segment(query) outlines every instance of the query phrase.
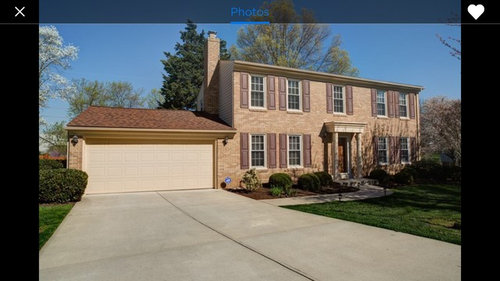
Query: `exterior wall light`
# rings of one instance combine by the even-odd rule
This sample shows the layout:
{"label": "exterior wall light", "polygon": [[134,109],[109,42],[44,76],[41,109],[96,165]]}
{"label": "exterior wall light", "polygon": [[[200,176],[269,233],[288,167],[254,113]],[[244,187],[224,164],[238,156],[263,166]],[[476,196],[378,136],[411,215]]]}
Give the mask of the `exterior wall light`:
{"label": "exterior wall light", "polygon": [[228,143],[228,137],[226,136],[222,142],[224,146]]}
{"label": "exterior wall light", "polygon": [[74,146],[75,145],[78,143],[78,137],[79,136],[75,135],[71,138],[71,142]]}

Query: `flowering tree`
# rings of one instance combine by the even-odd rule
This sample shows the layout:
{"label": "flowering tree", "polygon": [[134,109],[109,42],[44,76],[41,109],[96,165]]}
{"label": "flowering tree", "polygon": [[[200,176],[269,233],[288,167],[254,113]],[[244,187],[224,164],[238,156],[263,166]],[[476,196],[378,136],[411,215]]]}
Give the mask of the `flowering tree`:
{"label": "flowering tree", "polygon": [[56,28],[53,26],[43,26],[39,28],[39,107],[44,108],[48,99],[57,97],[61,98],[65,98],[72,92],[74,88],[70,82],[60,74],[61,71],[70,68],[70,62],[76,59],[78,54],[78,48],[71,45],[64,45],[63,40]]}
{"label": "flowering tree", "polygon": [[461,99],[454,100],[443,97],[435,97],[424,101],[421,108],[421,133],[422,149],[427,153],[444,153],[454,159],[456,165],[461,165]]}

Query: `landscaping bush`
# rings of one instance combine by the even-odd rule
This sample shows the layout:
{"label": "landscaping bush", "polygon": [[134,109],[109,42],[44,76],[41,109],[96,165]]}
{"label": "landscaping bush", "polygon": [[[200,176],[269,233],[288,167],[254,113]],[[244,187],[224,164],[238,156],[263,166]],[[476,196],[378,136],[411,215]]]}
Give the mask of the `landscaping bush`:
{"label": "landscaping bush", "polygon": [[288,196],[290,196],[293,192],[292,187],[293,183],[291,178],[289,174],[283,173],[276,173],[272,175],[271,175],[269,179],[269,183],[271,188],[276,187],[280,187],[284,193]]}
{"label": "landscaping bush", "polygon": [[299,177],[298,181],[298,185],[299,185],[301,189],[306,190],[315,191],[319,191],[321,187],[320,179],[316,175],[312,173],[307,173],[309,174],[304,174]]}
{"label": "landscaping bush", "polygon": [[283,194],[283,190],[282,188],[278,186],[273,186],[275,187],[271,187],[270,192],[272,196],[277,197],[281,196],[282,192]]}
{"label": "landscaping bush", "polygon": [[442,166],[441,169],[442,179],[446,181],[450,180],[456,182],[461,182],[461,167],[457,166]]}
{"label": "landscaping bush", "polygon": [[321,186],[326,187],[333,185],[333,181],[332,177],[329,173],[324,171],[319,171],[321,172],[315,172],[314,174],[319,178]]}
{"label": "landscaping bush", "polygon": [[244,174],[243,178],[243,182],[245,185],[245,189],[248,191],[254,191],[259,188],[262,187],[262,184],[256,172],[255,168],[250,170],[249,170]]}
{"label": "landscaping bush", "polygon": [[39,203],[62,203],[80,201],[85,189],[87,185],[88,175],[83,171],[71,169],[45,169],[39,171]]}
{"label": "landscaping bush", "polygon": [[272,174],[269,179],[269,184],[271,188],[274,187],[280,187],[284,189],[288,188],[292,188],[291,187],[293,183],[291,178],[290,175],[289,175],[285,173],[274,173],[276,174]]}
{"label": "landscaping bush", "polygon": [[383,183],[389,181],[389,176],[385,170],[378,168],[373,170],[372,170],[369,175],[369,178],[378,180],[380,182],[378,183]]}
{"label": "landscaping bush", "polygon": [[394,181],[399,184],[407,185],[408,184],[412,184],[414,179],[413,180],[413,176],[408,172],[403,170],[398,173],[394,175]]}
{"label": "landscaping bush", "polygon": [[64,168],[63,164],[59,161],[50,159],[39,159],[39,170],[50,169],[60,169]]}
{"label": "landscaping bush", "polygon": [[410,174],[413,178],[414,179],[416,179],[418,174],[417,170],[412,166],[406,166],[399,172],[402,172]]}
{"label": "landscaping bush", "polygon": [[432,181],[441,180],[443,176],[442,173],[441,165],[435,161],[431,160],[422,160],[414,163],[411,167],[415,169],[416,171],[416,177],[419,179],[424,180],[428,180]]}

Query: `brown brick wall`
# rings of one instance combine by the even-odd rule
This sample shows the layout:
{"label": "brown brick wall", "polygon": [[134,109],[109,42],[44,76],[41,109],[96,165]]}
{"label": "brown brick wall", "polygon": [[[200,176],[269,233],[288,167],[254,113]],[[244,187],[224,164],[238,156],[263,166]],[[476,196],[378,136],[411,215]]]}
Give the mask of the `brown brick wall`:
{"label": "brown brick wall", "polygon": [[207,86],[204,91],[204,111],[213,114],[218,114],[219,107],[218,103],[219,95],[219,65],[220,43],[220,38],[211,37],[207,38],[207,44],[205,45],[204,56],[205,61],[204,64],[205,75],[204,77],[205,81],[204,81]]}
{"label": "brown brick wall", "polygon": [[[276,105],[277,110],[240,109],[240,72],[234,72],[233,79],[234,100],[233,105],[234,114],[233,125],[239,132],[224,147],[219,140],[218,155],[219,170],[217,174],[219,185],[227,175],[232,178],[231,187],[237,186],[245,170],[240,170],[240,152],[239,148],[240,132],[255,133],[264,133],[311,134],[311,151],[312,167],[294,171],[290,169],[267,169],[257,170],[262,180],[266,183],[271,173],[284,172],[300,174],[305,172],[326,170],[331,173],[331,143],[327,143],[326,148],[323,139],[320,135],[324,123],[332,121],[367,122],[362,138],[363,164],[363,175],[367,174],[374,168],[372,140],[372,135],[389,136],[400,136],[415,137],[417,133],[417,124],[416,119],[384,118],[376,118],[371,116],[371,93],[369,88],[365,88],[353,86],[353,115],[344,115],[328,114],[326,108],[326,86],[324,82],[310,81],[310,112],[303,112],[295,113],[279,110],[279,104]],[[352,136],[351,143],[351,161],[352,171],[355,172],[356,146],[356,140],[354,136],[347,134],[345,136]],[[389,172],[393,173],[399,169],[401,165],[391,165],[386,167]],[[275,88],[278,89],[278,79],[275,79]],[[325,158],[328,158],[328,167],[325,166]],[[276,102],[279,102],[277,91],[276,93]],[[279,153],[277,156],[279,168]],[[278,138],[276,144],[279,148]]]}

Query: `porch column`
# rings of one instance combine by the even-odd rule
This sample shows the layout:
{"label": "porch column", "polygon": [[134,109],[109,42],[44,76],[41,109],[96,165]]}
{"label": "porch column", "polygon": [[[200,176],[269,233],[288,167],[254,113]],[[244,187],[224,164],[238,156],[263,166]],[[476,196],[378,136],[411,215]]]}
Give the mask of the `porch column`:
{"label": "porch column", "polygon": [[362,158],[361,139],[361,133],[357,133],[356,136],[357,155],[357,178],[361,178],[362,176]]}
{"label": "porch column", "polygon": [[338,134],[337,132],[333,132],[332,145],[332,170],[333,168],[332,174],[334,179],[338,179]]}

